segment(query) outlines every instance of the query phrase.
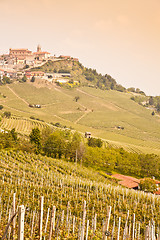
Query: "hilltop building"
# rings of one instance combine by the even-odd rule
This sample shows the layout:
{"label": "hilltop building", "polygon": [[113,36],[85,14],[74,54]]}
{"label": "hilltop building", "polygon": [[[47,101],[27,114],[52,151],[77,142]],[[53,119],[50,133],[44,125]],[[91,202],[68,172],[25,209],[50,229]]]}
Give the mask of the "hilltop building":
{"label": "hilltop building", "polygon": [[37,47],[37,52],[34,52],[33,54],[35,58],[35,60],[41,61],[49,59],[50,55],[50,53],[48,52],[42,52],[41,47],[39,44]]}
{"label": "hilltop building", "polygon": [[31,79],[32,77],[36,77],[40,78],[44,77],[45,73],[41,71],[37,71],[31,72],[32,71],[27,71],[26,70],[25,75],[27,78],[27,79]]}
{"label": "hilltop building", "polygon": [[23,48],[18,49],[14,49],[10,48],[9,50],[8,61],[9,63],[14,65],[21,64],[33,64],[35,60],[41,61],[49,59],[50,55],[50,53],[48,52],[42,52],[41,47],[39,44],[37,47],[37,52],[33,52],[27,49]]}

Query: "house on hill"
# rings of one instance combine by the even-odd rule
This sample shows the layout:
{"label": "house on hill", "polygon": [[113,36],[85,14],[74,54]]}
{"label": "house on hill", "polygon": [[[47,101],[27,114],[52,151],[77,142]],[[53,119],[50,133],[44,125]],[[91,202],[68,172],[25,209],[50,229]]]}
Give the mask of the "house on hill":
{"label": "house on hill", "polygon": [[50,57],[50,53],[45,51],[46,52],[42,52],[41,50],[41,46],[39,44],[37,47],[37,52],[34,52],[33,55],[35,56],[35,60],[42,61],[48,59]]}
{"label": "house on hill", "polygon": [[118,183],[119,184],[125,187],[132,189],[139,189],[140,179],[137,179],[132,177],[119,174],[115,174],[111,176],[119,180]]}
{"label": "house on hill", "polygon": [[12,79],[16,78],[17,76],[17,72],[15,70],[11,69],[0,69],[0,79],[4,78],[2,77],[4,76],[8,77]]}
{"label": "house on hill", "polygon": [[27,78],[28,79],[30,80],[32,77],[39,78],[43,78],[45,74],[44,72],[40,71],[36,71],[30,72],[32,71],[27,71],[26,70],[25,75]]}
{"label": "house on hill", "polygon": [[91,138],[91,132],[85,132],[85,138]]}
{"label": "house on hill", "polygon": [[[137,190],[140,189],[139,185],[142,179],[138,179],[133,177],[127,176],[120,174],[115,174],[111,176],[115,178],[118,180],[119,180],[118,183],[119,184],[123,186],[128,188]],[[155,181],[155,183],[157,187],[157,191],[155,192],[153,192],[157,195],[160,195],[160,181],[154,179]]]}

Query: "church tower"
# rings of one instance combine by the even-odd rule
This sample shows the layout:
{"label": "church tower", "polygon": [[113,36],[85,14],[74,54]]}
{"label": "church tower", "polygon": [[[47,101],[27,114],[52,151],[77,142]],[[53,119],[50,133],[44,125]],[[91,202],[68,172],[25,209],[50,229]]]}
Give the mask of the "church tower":
{"label": "church tower", "polygon": [[41,46],[39,44],[37,47],[37,52],[41,52]]}

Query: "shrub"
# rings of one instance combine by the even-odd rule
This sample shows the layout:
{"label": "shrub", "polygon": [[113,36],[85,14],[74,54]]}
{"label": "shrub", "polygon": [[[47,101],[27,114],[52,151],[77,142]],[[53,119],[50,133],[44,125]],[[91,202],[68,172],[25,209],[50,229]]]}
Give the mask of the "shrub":
{"label": "shrub", "polygon": [[11,117],[11,112],[7,111],[6,110],[3,114],[4,117],[9,118]]}

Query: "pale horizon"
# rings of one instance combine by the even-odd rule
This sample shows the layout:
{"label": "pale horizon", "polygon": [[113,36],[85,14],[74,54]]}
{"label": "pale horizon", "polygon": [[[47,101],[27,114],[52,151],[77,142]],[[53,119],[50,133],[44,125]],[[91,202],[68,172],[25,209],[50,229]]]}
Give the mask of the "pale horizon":
{"label": "pale horizon", "polygon": [[40,44],[43,50],[51,52],[52,55],[70,55],[78,58],[84,66],[96,69],[98,73],[109,74],[120,84],[127,88],[132,87],[139,88],[144,91],[147,95],[160,95],[160,69],[159,65],[160,61],[160,2],[156,0],[151,1],[147,0],[130,0],[132,1],[124,0],[81,0],[83,1],[63,0],[46,0],[23,1],[17,0],[0,0],[0,7],[1,11],[0,18],[1,35],[0,54],[8,53],[9,48],[27,48],[32,51],[36,51],[37,45]]}

